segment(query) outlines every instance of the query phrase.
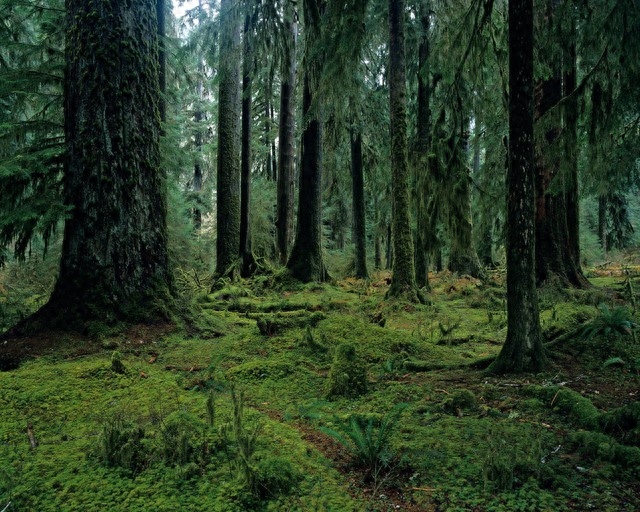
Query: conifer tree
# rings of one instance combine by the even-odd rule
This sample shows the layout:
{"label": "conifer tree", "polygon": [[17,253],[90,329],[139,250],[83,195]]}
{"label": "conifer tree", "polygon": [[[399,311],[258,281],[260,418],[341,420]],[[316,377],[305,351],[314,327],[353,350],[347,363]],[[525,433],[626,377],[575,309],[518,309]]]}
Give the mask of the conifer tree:
{"label": "conifer tree", "polygon": [[498,357],[490,366],[489,371],[496,373],[539,371],[546,365],[540,326],[534,264],[535,244],[534,203],[534,151],[533,128],[534,117],[533,92],[533,0],[509,0],[509,161],[507,185],[507,338]]}
{"label": "conifer tree", "polygon": [[240,65],[242,58],[240,39],[240,12],[233,0],[222,0],[220,7],[220,43],[219,66],[218,131],[217,176],[217,209],[216,274],[223,276],[233,272],[239,254],[240,238],[240,116],[241,109],[240,78]]}
{"label": "conifer tree", "polygon": [[393,264],[392,278],[388,296],[405,298],[418,303],[419,297],[416,283],[409,206],[409,178],[406,115],[406,95],[404,25],[404,0],[389,0],[389,86],[390,100],[389,104],[391,149],[391,178],[393,194]]}
{"label": "conifer tree", "polygon": [[65,225],[60,273],[49,301],[26,325],[76,327],[87,321],[136,320],[160,317],[163,313],[162,303],[172,288],[167,252],[166,203],[165,177],[159,167],[159,140],[160,136],[157,21],[155,0],[104,3],[98,11],[90,0],[67,0],[67,10],[65,98],[65,132],[67,155],[64,174],[65,203],[72,209]]}
{"label": "conifer tree", "polygon": [[321,19],[325,6],[324,0],[305,0],[304,5],[306,40],[306,50],[304,64],[303,93],[303,119],[305,124],[302,136],[302,148],[299,189],[299,200],[295,241],[286,265],[293,277],[304,282],[316,281],[321,282],[327,280],[329,276],[324,262],[322,250],[322,112],[322,99],[317,96],[319,76],[323,68],[323,52],[319,44],[321,40]]}

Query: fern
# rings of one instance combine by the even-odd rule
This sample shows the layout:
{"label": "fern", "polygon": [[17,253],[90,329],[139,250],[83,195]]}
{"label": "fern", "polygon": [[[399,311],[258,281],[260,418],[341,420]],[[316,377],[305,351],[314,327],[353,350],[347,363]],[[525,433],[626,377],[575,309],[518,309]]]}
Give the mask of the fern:
{"label": "fern", "polygon": [[633,335],[636,324],[633,322],[632,315],[628,308],[622,306],[611,309],[603,303],[598,306],[599,313],[592,321],[585,325],[581,332],[581,338],[589,340],[598,335],[608,335],[614,332],[622,334],[629,334]]}
{"label": "fern", "polygon": [[370,474],[375,476],[380,470],[389,467],[395,456],[390,446],[391,436],[407,404],[398,404],[378,422],[373,418],[364,420],[353,415],[347,424],[338,422],[338,430],[327,428],[320,429],[325,433],[333,438],[348,449],[356,464],[366,469]]}

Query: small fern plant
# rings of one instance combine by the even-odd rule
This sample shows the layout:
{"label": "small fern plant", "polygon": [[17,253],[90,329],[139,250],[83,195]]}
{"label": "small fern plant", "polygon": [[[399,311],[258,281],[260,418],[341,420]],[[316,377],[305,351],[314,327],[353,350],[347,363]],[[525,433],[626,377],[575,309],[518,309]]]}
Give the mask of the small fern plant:
{"label": "small fern plant", "polygon": [[583,339],[589,340],[598,335],[608,335],[614,332],[633,335],[635,341],[635,334],[634,330],[637,325],[633,321],[632,314],[628,308],[622,306],[611,309],[605,304],[601,303],[598,307],[599,313],[593,320],[585,325],[580,333]]}
{"label": "small fern plant", "polygon": [[349,450],[351,456],[357,465],[366,469],[370,476],[375,478],[381,470],[388,468],[396,456],[390,445],[391,437],[407,404],[402,403],[397,405],[381,419],[372,418],[364,419],[352,415],[348,423],[336,421],[337,429],[325,428],[320,429],[325,433],[333,438]]}

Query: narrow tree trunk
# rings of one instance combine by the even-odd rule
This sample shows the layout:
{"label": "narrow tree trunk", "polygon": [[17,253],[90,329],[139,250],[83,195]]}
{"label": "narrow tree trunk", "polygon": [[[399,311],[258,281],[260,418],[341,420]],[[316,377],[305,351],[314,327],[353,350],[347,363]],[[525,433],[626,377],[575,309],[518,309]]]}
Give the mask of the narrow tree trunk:
{"label": "narrow tree trunk", "polygon": [[429,233],[430,225],[427,210],[427,204],[429,200],[429,157],[431,121],[430,96],[431,96],[429,58],[430,50],[429,41],[430,19],[430,2],[422,2],[420,16],[422,30],[419,47],[417,110],[417,117],[416,124],[417,136],[416,153],[414,161],[414,199],[416,218],[415,261],[417,286],[428,288],[429,246],[428,242],[434,235]]}
{"label": "narrow tree trunk", "polygon": [[598,237],[600,241],[601,246],[605,254],[608,252],[607,235],[607,215],[608,203],[606,194],[598,195]]}
{"label": "narrow tree trunk", "polygon": [[152,0],[133,2],[106,2],[98,11],[90,0],[67,0],[66,67],[64,87],[65,134],[67,149],[64,181],[65,201],[70,208],[70,217],[66,220],[60,272],[49,303],[33,318],[33,325],[40,323],[67,328],[78,328],[88,321],[135,321],[159,317],[163,314],[161,305],[172,287],[167,251],[166,200],[166,180],[160,169],[159,139],[160,133],[158,63],[158,32],[156,2]]}
{"label": "narrow tree trunk", "polygon": [[[159,109],[160,119],[162,123],[166,123],[166,35],[166,0],[156,0],[157,31],[158,37],[158,77],[160,94],[159,105]],[[164,130],[163,126],[161,129]]]}
{"label": "narrow tree trunk", "polygon": [[[294,96],[296,69],[296,57],[297,25],[294,20],[292,9],[288,8],[285,14],[285,22],[288,28],[288,34],[287,63],[284,67],[283,77],[281,87],[279,121],[279,145],[277,185],[277,191],[276,242],[280,263],[285,266],[288,256],[293,234],[294,196],[295,131]],[[292,5],[287,1],[287,6]]]}
{"label": "narrow tree trunk", "polygon": [[[202,210],[201,206],[202,202],[201,197],[203,185],[202,152],[203,138],[201,125],[204,115],[198,104],[194,113],[195,134],[194,135],[195,157],[193,179],[192,189],[193,193],[193,200],[192,217],[195,234],[199,233],[202,225]],[[200,82],[199,86],[200,96],[200,100],[202,100],[202,94],[201,96],[202,86]]]}
{"label": "narrow tree trunk", "polygon": [[416,284],[409,204],[409,178],[406,115],[405,45],[404,40],[404,0],[389,0],[389,60],[390,121],[392,186],[393,202],[393,263],[392,280],[388,293],[388,297],[401,297],[413,302],[419,302],[418,288]]}
{"label": "narrow tree trunk", "polygon": [[355,265],[355,278],[364,279],[368,278],[367,264],[366,259],[366,227],[365,206],[362,143],[362,137],[361,133],[352,127],[350,132],[351,152],[352,182],[353,206],[353,236],[355,247],[354,261]]}
{"label": "narrow tree trunk", "polygon": [[495,373],[538,371],[546,365],[539,320],[538,301],[535,283],[535,225],[534,221],[535,205],[534,201],[535,185],[533,126],[533,0],[509,0],[509,165],[507,179],[507,338],[498,357],[488,370]]}
{"label": "narrow tree trunk", "polygon": [[241,148],[241,187],[240,210],[240,244],[239,249],[241,260],[240,276],[249,277],[256,269],[256,262],[252,250],[250,209],[251,205],[251,179],[252,157],[251,149],[252,135],[252,76],[253,72],[252,27],[251,16],[248,12],[245,16],[243,47],[242,107],[241,131],[242,135]]}
{"label": "narrow tree trunk", "polygon": [[221,0],[220,9],[221,28],[220,41],[219,70],[218,154],[217,169],[217,246],[216,275],[227,275],[232,272],[238,257],[240,242],[240,112],[241,102],[239,65],[241,61],[240,32],[240,21],[239,12],[233,0]]}
{"label": "narrow tree trunk", "polygon": [[379,205],[379,200],[377,196],[374,196],[374,223],[375,227],[374,234],[374,266],[375,270],[382,270],[382,228],[380,216]]}
{"label": "narrow tree trunk", "polygon": [[449,175],[452,182],[452,199],[449,207],[448,228],[450,243],[448,267],[450,271],[479,278],[483,277],[484,273],[479,261],[473,242],[473,232],[471,208],[470,170],[468,165],[469,143],[469,118],[465,115],[461,97],[459,96],[456,117],[460,118],[460,124],[457,129],[457,134],[452,135],[448,143],[450,155],[449,166]]}

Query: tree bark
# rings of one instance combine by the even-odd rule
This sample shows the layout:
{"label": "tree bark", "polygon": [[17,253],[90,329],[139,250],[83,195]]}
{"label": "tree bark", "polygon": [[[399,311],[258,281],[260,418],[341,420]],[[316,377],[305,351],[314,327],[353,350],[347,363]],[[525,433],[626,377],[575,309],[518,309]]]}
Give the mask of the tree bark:
{"label": "tree bark", "polygon": [[158,26],[155,0],[142,0],[135,2],[105,2],[98,10],[90,0],[67,0],[66,67],[64,86],[65,133],[67,149],[64,180],[65,201],[72,211],[65,224],[60,273],[48,304],[34,318],[32,323],[68,328],[77,328],[87,321],[135,321],[160,317],[165,313],[161,305],[173,288],[167,250],[167,228],[166,181],[160,166],[159,140],[160,134],[158,63]]}
{"label": "tree bark", "polygon": [[392,190],[393,198],[393,264],[391,284],[387,296],[402,298],[414,302],[419,302],[418,288],[416,284],[409,204],[409,178],[406,116],[406,97],[404,23],[404,0],[389,0],[389,59],[390,121]]}
{"label": "tree bark", "polygon": [[219,66],[218,150],[217,171],[217,211],[216,274],[220,276],[232,274],[239,255],[240,235],[240,111],[241,104],[239,65],[241,61],[240,32],[240,21],[239,12],[233,0],[221,0],[220,9],[221,24]]}
{"label": "tree bark", "polygon": [[[289,34],[286,58],[281,86],[279,121],[279,134],[277,188],[276,242],[280,263],[285,266],[288,257],[292,239],[293,229],[294,201],[295,127],[294,98],[296,71],[296,59],[295,55],[297,38],[297,25],[294,20],[294,14],[290,7],[285,13],[285,21]],[[291,6],[291,2],[287,2],[286,6]]]}
{"label": "tree bark", "polygon": [[157,31],[158,35],[158,75],[160,95],[159,106],[159,110],[160,118],[162,123],[166,122],[166,35],[166,0],[156,0]]}
{"label": "tree bark", "polygon": [[252,251],[250,208],[251,200],[251,180],[252,154],[251,150],[252,134],[251,126],[252,122],[252,84],[253,64],[252,33],[253,29],[251,15],[249,12],[245,16],[243,47],[242,109],[241,132],[242,137],[241,144],[241,183],[240,218],[240,244],[239,249],[241,261],[240,275],[245,278],[251,276],[256,269],[256,261]]}
{"label": "tree bark", "polygon": [[355,277],[359,279],[364,279],[368,278],[366,246],[366,226],[365,205],[362,142],[362,135],[356,128],[352,127],[350,133],[353,206],[353,236],[355,247],[354,259],[355,267]]}
{"label": "tree bark", "polygon": [[535,282],[535,225],[534,221],[535,205],[534,201],[535,185],[533,118],[534,114],[533,91],[533,0],[509,0],[509,163],[507,179],[507,338],[498,357],[490,366],[489,371],[495,373],[538,371],[544,368],[546,363],[539,320],[538,300]]}
{"label": "tree bark", "polygon": [[302,152],[299,189],[299,198],[296,235],[294,244],[287,265],[293,277],[303,282],[320,282],[328,280],[328,274],[323,259],[321,238],[322,234],[321,224],[322,220],[322,124],[320,117],[318,105],[314,105],[313,92],[310,75],[319,68],[305,70],[303,90],[303,119],[309,119],[302,135]]}
{"label": "tree bark", "polygon": [[[563,285],[583,288],[590,285],[581,270],[579,258],[579,243],[577,173],[577,137],[575,132],[577,120],[577,106],[574,99],[568,100],[564,118],[557,106],[563,96],[563,86],[562,67],[568,64],[560,61],[551,63],[552,76],[536,84],[535,99],[536,121],[543,123],[542,136],[537,138],[536,178],[536,280],[539,287],[552,279],[558,279]],[[563,147],[564,151],[560,152],[557,148],[560,142],[562,123],[571,123],[565,127],[566,140],[574,147]],[[566,76],[573,83],[573,87],[564,93],[571,93],[575,85],[575,51]],[[553,23],[555,3],[551,4],[546,17],[549,24]]]}
{"label": "tree bark", "polygon": [[[449,142],[449,149],[451,156],[449,166],[453,189],[448,220],[448,228],[450,240],[450,246],[448,267],[450,271],[471,276],[478,278],[483,277],[484,273],[479,261],[473,242],[473,230],[471,216],[471,198],[469,169],[466,163],[469,149],[469,119],[464,115],[459,130],[458,136],[453,135]],[[462,115],[463,107],[460,103],[458,116]]]}
{"label": "tree bark", "polygon": [[430,2],[421,2],[419,15],[422,30],[418,52],[418,80],[416,129],[417,133],[416,153],[414,161],[414,199],[416,219],[415,260],[416,283],[419,287],[429,288],[428,274],[429,260],[429,246],[428,241],[434,237],[430,232],[430,224],[427,211],[429,198],[429,179],[430,165],[429,150],[431,143],[431,117],[430,100],[431,96],[429,60],[430,54],[429,36],[430,24]]}

